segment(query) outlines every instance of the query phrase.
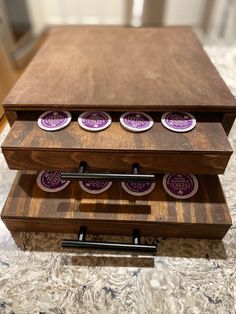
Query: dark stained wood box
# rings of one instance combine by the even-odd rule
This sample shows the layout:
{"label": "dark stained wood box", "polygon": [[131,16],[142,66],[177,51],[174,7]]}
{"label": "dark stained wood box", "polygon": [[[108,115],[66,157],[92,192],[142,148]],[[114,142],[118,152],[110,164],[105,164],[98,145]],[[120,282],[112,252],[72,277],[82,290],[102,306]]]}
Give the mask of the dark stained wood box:
{"label": "dark stained wood box", "polygon": [[[231,225],[230,215],[217,174],[224,173],[233,150],[226,138],[235,117],[236,105],[234,98],[217,72],[195,36],[190,29],[179,27],[157,28],[87,27],[65,27],[52,30],[47,41],[3,103],[11,129],[1,148],[10,169],[20,170],[5,205],[1,217],[11,231],[35,231],[78,232],[80,226],[86,224],[90,232],[109,234],[131,234],[133,228],[139,228],[143,235],[173,237],[222,238]],[[148,196],[135,198],[122,191],[118,183],[114,183],[109,191],[95,197],[81,191],[77,182],[73,182],[63,191],[55,193],[42,192],[36,185],[36,171],[45,170],[76,171],[81,161],[86,161],[89,170],[101,172],[130,172],[134,162],[139,163],[141,173],[156,173],[157,183],[155,190]],[[167,172],[190,173],[198,175],[200,187],[196,195],[189,200],[178,201],[166,194],[161,183],[162,174]],[[164,128],[159,120],[163,112],[178,110],[192,112],[197,120],[196,128],[189,133],[174,133]],[[107,130],[94,134],[81,129],[77,122],[78,115],[85,110],[105,110],[111,114],[113,122]],[[37,118],[43,110],[69,110],[72,114],[72,122],[65,129],[55,132],[45,132],[38,127]],[[154,127],[146,132],[137,134],[126,131],[120,126],[119,117],[125,111],[147,111],[154,119]]]}

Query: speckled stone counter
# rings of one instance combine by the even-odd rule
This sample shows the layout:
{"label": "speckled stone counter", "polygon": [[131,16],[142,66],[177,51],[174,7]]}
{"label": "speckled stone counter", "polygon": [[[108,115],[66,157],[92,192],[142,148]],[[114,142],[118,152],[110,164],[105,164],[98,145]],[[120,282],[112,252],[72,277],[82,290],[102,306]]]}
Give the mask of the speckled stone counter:
{"label": "speckled stone counter", "polygon": [[[233,154],[225,174],[221,179],[233,220],[233,226],[222,241],[169,239],[158,239],[159,244],[157,257],[140,256],[133,254],[105,254],[61,249],[60,242],[63,237],[75,239],[76,235],[33,233],[19,233],[11,234],[0,220],[0,313],[42,313],[68,314],[79,313],[138,313],[142,314],[159,313],[221,313],[236,313],[236,153]],[[205,49],[235,96],[236,94],[236,48],[220,48],[210,47]],[[2,208],[15,175],[15,171],[9,171],[2,155],[0,155],[0,208]],[[236,124],[230,133],[230,142],[236,152]],[[8,126],[0,136],[2,141],[8,131]],[[154,239],[143,239],[143,241],[151,241]],[[105,241],[108,237],[101,237]]]}

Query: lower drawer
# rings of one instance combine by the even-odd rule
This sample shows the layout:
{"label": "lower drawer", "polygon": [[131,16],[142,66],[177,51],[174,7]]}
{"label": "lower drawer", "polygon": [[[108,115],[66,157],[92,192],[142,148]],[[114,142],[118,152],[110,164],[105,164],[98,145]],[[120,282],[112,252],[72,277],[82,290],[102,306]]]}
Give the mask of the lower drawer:
{"label": "lower drawer", "polygon": [[55,193],[47,193],[38,188],[36,181],[36,174],[32,172],[19,172],[9,194],[1,215],[2,219],[10,231],[33,231],[75,233],[79,231],[80,226],[85,225],[90,233],[131,235],[134,228],[140,229],[141,235],[159,237],[213,238],[218,239],[222,238],[231,226],[231,218],[218,177],[214,176],[198,176],[199,182],[199,190],[195,196],[187,200],[177,200],[166,194],[162,186],[162,175],[157,176],[156,188],[147,196],[137,197],[129,195],[123,190],[118,182],[114,182],[109,190],[99,195],[91,195],[81,190],[77,181],[72,181],[65,190]]}

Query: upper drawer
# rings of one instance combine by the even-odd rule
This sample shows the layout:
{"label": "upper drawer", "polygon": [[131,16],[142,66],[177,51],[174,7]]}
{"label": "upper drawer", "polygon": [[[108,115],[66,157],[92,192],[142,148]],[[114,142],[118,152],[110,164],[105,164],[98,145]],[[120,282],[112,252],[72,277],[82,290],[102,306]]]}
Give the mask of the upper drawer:
{"label": "upper drawer", "polygon": [[111,113],[113,122],[107,129],[96,133],[86,131],[80,128],[77,121],[78,112],[72,114],[73,118],[71,124],[64,129],[54,132],[47,132],[39,128],[37,124],[38,113],[34,114],[23,112],[14,123],[7,137],[2,146],[3,153],[10,168],[22,170],[77,170],[81,161],[86,161],[89,169],[95,169],[109,171],[131,171],[133,163],[139,163],[141,172],[165,173],[170,172],[188,172],[198,174],[214,174],[223,173],[229,160],[232,150],[222,126],[216,116],[196,114],[197,122],[195,129],[187,133],[175,133],[164,128],[160,121],[160,115],[156,113],[150,113],[154,120],[154,126],[148,131],[141,133],[132,133],[122,128],[119,121],[120,113]]}

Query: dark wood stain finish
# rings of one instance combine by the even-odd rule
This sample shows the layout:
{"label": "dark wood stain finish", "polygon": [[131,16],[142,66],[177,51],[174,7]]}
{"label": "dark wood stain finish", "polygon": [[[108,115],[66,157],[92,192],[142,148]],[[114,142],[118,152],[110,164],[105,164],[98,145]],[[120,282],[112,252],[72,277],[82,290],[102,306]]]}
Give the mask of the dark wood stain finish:
{"label": "dark wood stain finish", "polygon": [[196,37],[190,29],[181,27],[153,28],[93,27],[89,27],[75,27],[57,28],[52,31],[48,39],[4,102],[5,110],[18,110],[37,109],[66,108],[73,110],[103,109],[110,110],[153,110],[157,111],[176,110],[229,111],[236,112],[236,103],[234,98],[207,56]]}
{"label": "dark wood stain finish", "polygon": [[[36,183],[36,172],[19,172],[12,187],[2,212],[1,216],[9,231],[78,232],[80,225],[87,225],[89,233],[124,234],[131,235],[133,228],[140,228],[142,235],[149,236],[203,238],[221,239],[231,226],[231,218],[218,177],[214,175],[199,175],[199,191],[193,198],[183,201],[177,200],[167,195],[162,186],[162,176],[158,173],[173,172],[188,172],[198,174],[212,174],[223,173],[232,152],[227,136],[236,114],[236,101],[212,64],[196,37],[190,29],[181,27],[152,28],[92,27],[61,27],[53,29],[48,39],[4,102],[7,117],[12,128],[2,147],[4,155],[10,168],[22,170],[77,170],[81,160],[88,161],[88,170],[105,171],[130,172],[132,163],[139,162],[141,172],[158,172],[156,188],[150,195],[139,198],[129,195],[122,190],[119,183],[114,183],[109,191],[97,196],[90,195],[80,189],[78,182],[73,182],[64,190],[57,193],[47,193],[40,190]],[[180,110],[194,112],[197,118],[197,127],[189,133],[179,134],[167,130],[160,124],[160,112]],[[81,129],[76,120],[80,112],[88,110],[105,110],[117,115],[112,124],[107,130],[97,133],[91,133]],[[153,115],[155,123],[153,129],[141,134],[133,134],[121,128],[118,117],[120,113],[131,110],[146,111]],[[38,111],[55,110],[70,110],[73,114],[73,121],[66,129],[51,133],[41,130],[37,125]]]}
{"label": "dark wood stain finish", "polygon": [[31,172],[18,173],[2,212],[2,219],[11,231],[35,231],[58,232],[78,232],[80,225],[87,225],[90,233],[119,234],[131,234],[133,228],[139,227],[144,235],[175,237],[222,238],[231,225],[231,219],[219,181],[216,176],[199,176],[199,190],[193,198],[183,201],[177,200],[167,195],[162,186],[162,175],[158,176],[155,190],[150,194],[141,198],[129,195],[120,187],[119,183],[114,183],[110,190],[97,196],[88,194],[80,189],[78,182],[73,182],[64,190],[58,193],[47,193],[38,188],[36,181],[36,174]]}

